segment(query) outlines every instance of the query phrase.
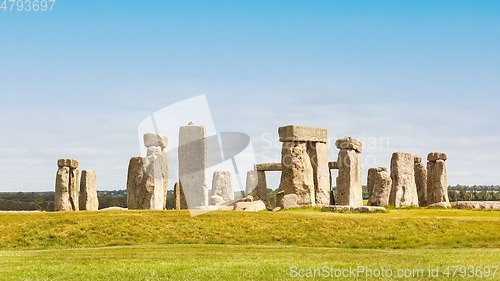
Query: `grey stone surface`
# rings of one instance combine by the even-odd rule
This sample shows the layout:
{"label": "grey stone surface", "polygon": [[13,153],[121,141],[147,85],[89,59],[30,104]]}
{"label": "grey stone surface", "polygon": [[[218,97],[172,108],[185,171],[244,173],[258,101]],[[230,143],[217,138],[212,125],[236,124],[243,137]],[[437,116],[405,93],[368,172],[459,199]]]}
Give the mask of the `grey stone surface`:
{"label": "grey stone surface", "polygon": [[321,210],[325,210],[342,211],[347,211],[351,210],[351,206],[341,205],[327,205],[322,207]]}
{"label": "grey stone surface", "polygon": [[282,169],[281,180],[279,190],[283,190],[285,195],[292,194],[296,194],[298,197],[298,206],[315,206],[315,191],[313,167],[312,167],[305,142],[284,142],[283,144],[281,153],[282,157]]}
{"label": "grey stone surface", "polygon": [[360,141],[352,138],[353,137],[346,137],[348,136],[341,138],[336,140],[335,144],[338,149],[352,149],[359,153],[363,152],[362,151],[362,145]]}
{"label": "grey stone surface", "polygon": [[321,206],[328,205],[330,202],[330,196],[331,184],[330,171],[328,161],[328,149],[326,143],[316,142],[307,143],[307,153],[310,159],[312,165],[313,171],[313,175],[315,195],[315,206]]}
{"label": "grey stone surface", "polygon": [[63,159],[58,159],[58,167],[62,167],[77,168],[79,164],[77,160],[68,158],[61,158]]}
{"label": "grey stone surface", "polygon": [[428,161],[447,160],[447,155],[445,153],[439,152],[432,152],[428,154],[427,159]]}
{"label": "grey stone surface", "polygon": [[70,174],[70,167],[63,166],[58,169],[56,176],[55,191],[55,211],[69,211],[73,210],[71,205],[69,201],[69,188],[70,180],[69,182]]}
{"label": "grey stone surface", "polygon": [[166,155],[165,158],[152,155],[153,156],[139,157],[134,157],[129,161],[127,184],[127,203],[128,209],[138,209],[161,210],[165,209],[166,199],[166,192],[168,181],[168,172],[166,164]]}
{"label": "grey stone surface", "polygon": [[252,196],[252,198],[266,202],[267,202],[267,187],[266,176],[264,171],[248,171],[247,173],[246,184],[246,194]]}
{"label": "grey stone surface", "polygon": [[167,147],[168,143],[168,138],[165,136],[160,134],[150,133],[145,133],[143,137],[145,146],[148,147],[157,146],[162,148],[160,149],[164,149]]}
{"label": "grey stone surface", "polygon": [[392,180],[388,172],[386,167],[378,167],[374,168],[369,168],[368,173],[367,187],[369,195],[368,206],[388,206],[389,202],[389,198],[392,187]]}
{"label": "grey stone surface", "polygon": [[286,209],[298,207],[297,203],[298,201],[298,196],[295,194],[287,194],[289,195],[285,195],[281,200],[281,204],[280,205],[282,209]]}
{"label": "grey stone surface", "polygon": [[234,190],[233,185],[232,176],[230,171],[214,171],[212,181],[212,195],[217,195],[222,197],[224,201],[227,201],[234,200]]}
{"label": "grey stone surface", "polygon": [[356,150],[348,148],[344,148],[339,151],[337,162],[338,168],[338,177],[336,178],[337,198],[337,205],[359,206],[363,206],[361,178],[361,164],[359,154]]}
{"label": "grey stone surface", "polygon": [[418,206],[418,196],[415,182],[414,165],[414,159],[411,153],[396,152],[392,154],[391,163],[391,169],[392,187],[390,195],[389,204],[398,207]]}
{"label": "grey stone surface", "polygon": [[432,208],[451,208],[451,204],[448,202],[437,202],[439,203],[434,203],[427,206],[427,207]]}
{"label": "grey stone surface", "polygon": [[459,201],[454,203],[453,204],[453,208],[462,209],[500,209],[500,202],[496,201]]}
{"label": "grey stone surface", "polygon": [[304,142],[308,141],[315,142],[321,142],[326,143],[328,138],[327,137],[327,129],[321,128],[312,127],[295,125],[290,125],[282,127],[278,128],[279,140],[282,142],[290,142],[299,141]]}
{"label": "grey stone surface", "polygon": [[[428,161],[427,166],[427,204],[432,204],[440,202],[445,202],[449,203],[448,193],[447,188],[448,188],[447,179],[447,175],[446,168],[444,160],[437,160],[435,161]],[[433,159],[435,157],[427,157]]]}
{"label": "grey stone surface", "polygon": [[235,204],[234,209],[234,210],[239,211],[251,211],[255,212],[257,211],[266,210],[266,206],[264,202],[260,200],[256,200],[258,201],[248,202],[239,202]]}
{"label": "grey stone surface", "polygon": [[285,194],[284,190],[279,190],[276,194],[275,203],[276,201],[276,206],[282,208],[281,203],[281,201]]}
{"label": "grey stone surface", "polygon": [[179,167],[179,177],[189,209],[194,209],[195,207],[208,205],[208,174],[207,170],[208,166],[207,157],[207,138],[205,126],[197,126],[192,124],[187,126],[181,126],[179,132],[179,145],[178,149]]}
{"label": "grey stone surface", "polygon": [[212,211],[215,211],[219,210],[219,207],[215,206],[208,205],[206,206],[201,206],[195,207],[195,210]]}
{"label": "grey stone surface", "polygon": [[71,206],[73,211],[78,211],[79,209],[79,185],[78,181],[79,175],[79,170],[75,168],[70,168],[69,197],[69,202]]}
{"label": "grey stone surface", "polygon": [[80,210],[94,211],[98,209],[98,201],[96,185],[96,175],[95,171],[91,170],[82,170],[80,184],[80,191],[79,206]]}
{"label": "grey stone surface", "polygon": [[216,205],[224,203],[227,200],[224,200],[222,196],[216,195],[214,195],[209,197],[209,205]]}
{"label": "grey stone surface", "polygon": [[281,171],[282,169],[282,164],[280,163],[257,163],[259,164],[255,164],[255,170],[258,171]]}
{"label": "grey stone surface", "polygon": [[426,169],[424,165],[421,161],[421,157],[416,155],[414,155],[414,166],[415,182],[417,189],[418,198],[419,206],[423,207],[427,206],[427,173]]}
{"label": "grey stone surface", "polygon": [[179,210],[188,209],[187,203],[181,186],[179,182],[176,182],[174,186],[174,208],[175,210]]}

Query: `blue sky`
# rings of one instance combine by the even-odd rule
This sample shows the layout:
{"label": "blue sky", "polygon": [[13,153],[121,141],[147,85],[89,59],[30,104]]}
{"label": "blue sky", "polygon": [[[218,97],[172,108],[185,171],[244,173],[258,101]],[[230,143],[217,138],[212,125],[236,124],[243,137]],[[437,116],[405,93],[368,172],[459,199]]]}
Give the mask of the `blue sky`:
{"label": "blue sky", "polygon": [[[279,143],[268,149],[269,138],[277,138],[277,127],[290,124],[307,125],[327,128],[332,141],[347,135],[367,141],[390,139],[389,147],[376,145],[362,152],[364,179],[370,164],[388,167],[392,151],[404,151],[424,156],[431,151],[448,152],[448,184],[500,184],[500,136],[499,132],[500,54],[500,1],[157,1],[75,1],[57,0],[51,12],[0,12],[0,127],[3,136],[0,140],[0,191],[38,191],[53,190],[57,158],[72,157],[80,161],[82,169],[94,169],[98,173],[98,189],[125,189],[128,159],[140,154],[136,131],[142,120],[152,113],[179,101],[202,94],[206,94],[217,130],[243,132],[251,136],[257,161],[279,161]],[[330,141],[330,161],[336,160],[337,151]],[[269,178],[271,188],[277,188],[277,176]],[[177,175],[171,175],[171,188]]]}

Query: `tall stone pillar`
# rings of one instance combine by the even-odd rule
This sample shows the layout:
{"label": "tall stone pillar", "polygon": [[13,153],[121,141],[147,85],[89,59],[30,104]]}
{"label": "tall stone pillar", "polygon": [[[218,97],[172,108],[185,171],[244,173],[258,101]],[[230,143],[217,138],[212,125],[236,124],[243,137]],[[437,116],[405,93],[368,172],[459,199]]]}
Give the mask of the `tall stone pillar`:
{"label": "tall stone pillar", "polygon": [[428,154],[427,161],[428,159],[427,166],[427,203],[428,205],[441,202],[449,203],[448,193],[447,188],[447,175],[445,163],[447,157],[445,153],[433,152]]}
{"label": "tall stone pillar", "polygon": [[283,196],[290,194],[296,194],[298,198],[297,206],[304,206],[328,205],[330,200],[330,175],[328,165],[328,154],[326,145],[327,139],[327,129],[319,128],[291,125],[278,128],[279,140],[283,142],[281,155],[282,173],[279,191],[283,191]]}
{"label": "tall stone pillar", "polygon": [[207,138],[205,126],[196,126],[191,122],[186,126],[181,126],[179,132],[179,145],[178,149],[179,167],[179,178],[186,200],[189,209],[194,209],[197,207],[201,207],[208,206],[208,174],[207,170],[208,166],[207,153]]}
{"label": "tall stone pillar", "polygon": [[165,209],[166,205],[166,195],[168,183],[168,169],[167,158],[164,150],[168,144],[168,140],[166,136],[158,134],[149,133],[144,135],[144,144],[147,148],[147,157],[134,157],[129,161],[127,184],[127,205],[129,209],[138,209],[161,210]]}
{"label": "tall stone pillar", "polygon": [[412,153],[394,152],[391,159],[391,170],[392,186],[389,203],[397,208],[402,207],[414,206],[418,207],[418,199],[417,188],[415,183],[414,164],[414,159]]}
{"label": "tall stone pillar", "polygon": [[58,160],[58,170],[56,175],[55,194],[55,211],[79,211],[78,184],[78,177],[79,173],[78,169],[78,163],[75,159],[63,158]]}
{"label": "tall stone pillar", "polygon": [[91,170],[82,170],[81,176],[80,187],[80,195],[79,202],[80,210],[94,211],[98,209],[98,201],[96,185],[96,175],[95,171]]}
{"label": "tall stone pillar", "polygon": [[419,206],[424,207],[428,205],[427,202],[427,172],[425,167],[423,163],[421,162],[422,158],[418,155],[414,155],[414,165],[415,181],[417,189],[418,198],[419,204]]}
{"label": "tall stone pillar", "polygon": [[386,167],[378,167],[374,168],[371,168],[368,170],[367,187],[369,195],[368,206],[381,206],[386,207],[389,203],[389,198],[392,186],[392,180],[388,172]]}
{"label": "tall stone pillar", "polygon": [[356,207],[363,206],[361,175],[361,164],[359,155],[362,150],[361,142],[350,137],[345,137],[337,140],[336,143],[336,147],[340,149],[337,162],[338,170],[338,176],[336,180],[337,192],[337,204],[340,205]]}

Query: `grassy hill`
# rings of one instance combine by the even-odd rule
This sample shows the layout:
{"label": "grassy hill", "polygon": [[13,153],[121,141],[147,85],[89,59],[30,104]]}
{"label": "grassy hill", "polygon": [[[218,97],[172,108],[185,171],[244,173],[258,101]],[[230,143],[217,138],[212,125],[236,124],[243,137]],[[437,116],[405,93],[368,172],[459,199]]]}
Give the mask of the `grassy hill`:
{"label": "grassy hill", "polygon": [[[442,272],[446,266],[498,266],[500,254],[500,211],[445,210],[433,209],[401,209],[372,214],[322,212],[316,207],[275,212],[262,212],[252,213],[228,211],[218,211],[191,218],[188,211],[110,211],[42,213],[0,213],[0,280],[7,276],[13,279],[36,280],[187,280],[292,280],[290,267],[319,268],[326,266],[336,269],[344,269],[350,266],[385,267],[394,270],[409,268],[425,269],[426,274],[429,267],[440,267]],[[426,275],[412,280],[435,280]]]}

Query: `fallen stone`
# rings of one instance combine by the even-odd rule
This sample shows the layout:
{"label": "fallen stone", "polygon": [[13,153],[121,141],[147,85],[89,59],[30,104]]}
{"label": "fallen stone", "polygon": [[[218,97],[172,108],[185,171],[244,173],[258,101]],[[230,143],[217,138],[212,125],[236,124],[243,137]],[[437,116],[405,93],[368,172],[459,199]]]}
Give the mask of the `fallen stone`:
{"label": "fallen stone", "polygon": [[281,207],[275,207],[275,208],[271,210],[274,212],[281,210]]}
{"label": "fallen stone", "polygon": [[451,208],[451,204],[448,202],[439,202],[437,203],[431,204],[426,207],[430,208]]}
{"label": "fallen stone", "polygon": [[428,154],[427,159],[428,161],[447,160],[447,155],[445,153],[439,152],[432,152]]}
{"label": "fallen stone", "polygon": [[327,129],[321,128],[312,127],[295,125],[290,125],[288,126],[280,127],[278,130],[279,138],[280,142],[295,142],[297,141],[304,142],[308,141],[313,142],[320,142],[327,143]]}
{"label": "fallen stone", "polygon": [[113,206],[112,207],[104,208],[99,211],[111,211],[116,210],[125,211],[129,209],[121,207]]}
{"label": "fallen stone", "polygon": [[351,208],[351,211],[356,212],[373,212],[382,211],[386,211],[386,208],[379,206],[363,206],[359,207],[355,207]]}
{"label": "fallen stone", "polygon": [[209,205],[215,205],[224,203],[227,200],[224,200],[222,196],[214,195],[216,196],[211,196],[209,199]]}
{"label": "fallen stone", "polygon": [[79,206],[80,210],[94,211],[98,209],[98,201],[96,185],[96,175],[95,171],[91,170],[82,170],[81,176],[80,187],[80,191]]}
{"label": "fallen stone", "polygon": [[351,210],[351,206],[339,205],[327,205],[322,207],[321,210],[325,210],[342,211],[349,211]]}
{"label": "fallen stone", "polygon": [[285,195],[281,200],[281,205],[283,209],[295,208],[297,207],[298,197],[296,194],[287,194],[289,195]]}
{"label": "fallen stone", "polygon": [[165,149],[167,147],[168,143],[168,138],[165,136],[160,134],[150,133],[145,133],[143,137],[144,141],[144,145],[147,147],[151,147],[156,146],[161,147],[161,149]]}
{"label": "fallen stone", "polygon": [[390,204],[398,208],[403,207],[414,206],[418,207],[418,196],[415,182],[414,167],[414,160],[411,153],[396,152],[392,154],[391,163],[391,169],[392,187],[389,200]]}
{"label": "fallen stone", "polygon": [[68,158],[61,158],[63,159],[58,159],[58,167],[62,167],[77,168],[79,164],[77,160]]}
{"label": "fallen stone", "polygon": [[214,211],[216,211],[220,209],[216,206],[206,205],[208,206],[199,206],[195,207],[195,210]]}
{"label": "fallen stone", "polygon": [[335,144],[338,149],[352,149],[359,153],[363,152],[362,151],[362,145],[360,141],[352,138],[353,137],[349,137],[345,136],[347,137],[341,138],[336,140]]}
{"label": "fallen stone", "polygon": [[266,210],[266,206],[264,202],[260,200],[252,202],[240,202],[236,204],[235,203],[234,210],[239,211],[251,211],[255,212],[257,211]]}
{"label": "fallen stone", "polygon": [[500,209],[500,202],[490,201],[459,201],[452,204],[453,208],[462,209]]}
{"label": "fallen stone", "polygon": [[220,205],[219,206],[215,206],[221,211],[232,211],[234,210],[234,206],[230,206]]}

